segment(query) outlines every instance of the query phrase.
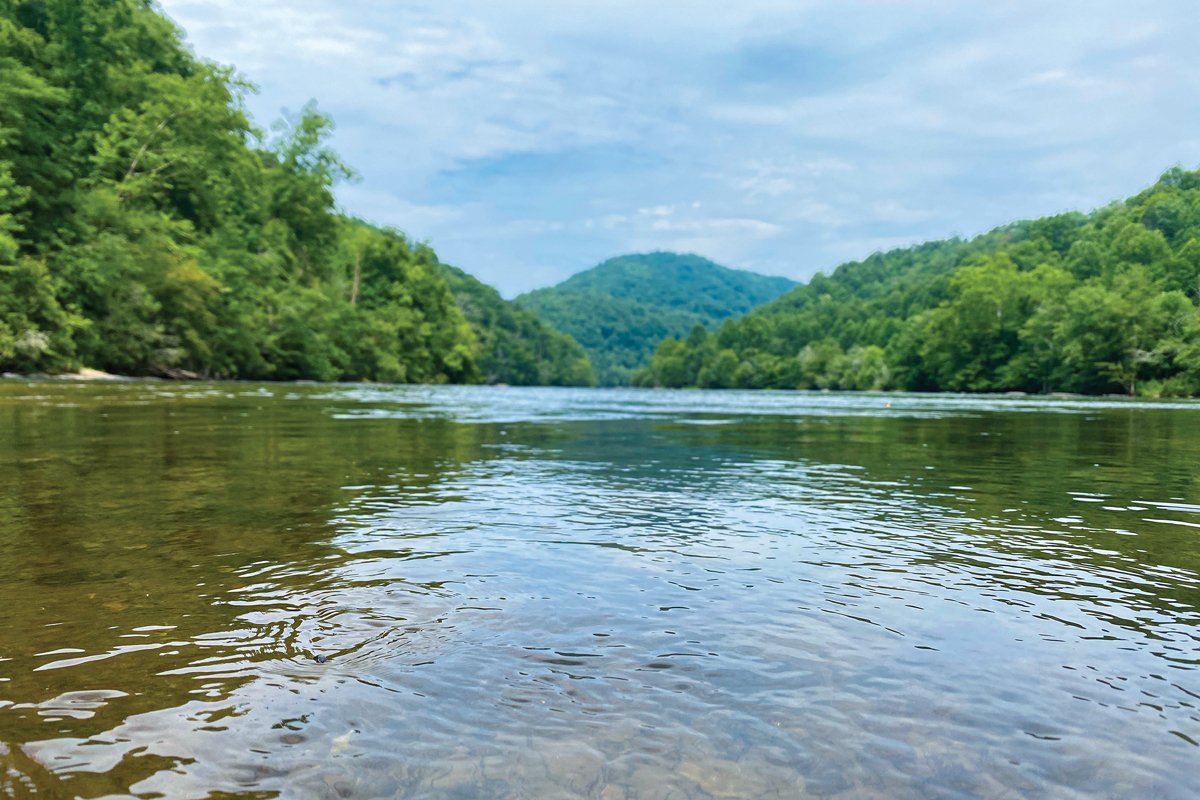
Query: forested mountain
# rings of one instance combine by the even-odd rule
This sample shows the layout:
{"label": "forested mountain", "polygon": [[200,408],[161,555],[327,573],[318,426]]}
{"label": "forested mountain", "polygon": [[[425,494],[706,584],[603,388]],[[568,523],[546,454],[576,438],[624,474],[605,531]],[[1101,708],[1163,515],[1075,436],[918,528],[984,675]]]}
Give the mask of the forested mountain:
{"label": "forested mountain", "polygon": [[[422,382],[472,382],[503,374],[514,381],[586,382],[587,367],[568,343],[540,332],[536,321],[520,315],[487,315],[467,321],[434,252],[396,230],[375,228],[337,213],[331,187],[354,174],[324,143],[333,123],[312,105],[267,133],[253,126],[242,104],[251,87],[229,69],[196,58],[183,43],[182,33],[147,0],[0,0],[0,371],[59,372],[85,366],[132,375]],[[513,336],[529,345],[529,353],[505,345]],[[490,332],[491,319],[516,331]]]}
{"label": "forested mountain", "polygon": [[355,175],[325,143],[333,122],[311,105],[266,133],[253,125],[242,104],[251,87],[234,73],[193,56],[174,25],[145,0],[0,0],[0,371],[55,372],[86,366],[132,375],[423,382],[592,383],[588,354],[601,382],[678,386],[1200,394],[1200,172],[1171,169],[1145,192],[1097,210],[1012,223],[970,240],[932,242],[851,262],[783,295],[792,282],[721,267],[700,257],[661,253],[619,257],[511,304],[397,230],[377,228],[338,213],[331,187]]}
{"label": "forested mountain", "polygon": [[596,384],[596,378],[587,354],[571,337],[557,332],[541,321],[535,313],[504,300],[497,290],[455,267],[441,265],[442,275],[447,282],[461,310],[471,325],[477,337],[476,363],[486,382],[517,385],[591,386]]}
{"label": "forested mountain", "polygon": [[712,327],[723,320],[743,314],[757,305],[774,298],[795,285],[792,280],[725,268],[699,256],[661,252],[617,257],[576,275],[553,287],[532,291],[517,298],[518,304],[531,309],[562,333],[569,334],[586,349],[603,385],[628,384],[635,370],[647,364],[657,342],[668,336],[681,336],[696,326]]}
{"label": "forested mountain", "polygon": [[863,261],[844,264],[710,334],[698,327],[686,338],[668,338],[659,345],[650,366],[635,377],[640,385],[760,388],[801,388],[1112,393],[1182,396],[1200,395],[1200,314],[1196,311],[1200,266],[1200,173],[1173,167],[1145,192],[1086,214],[1072,213],[1009,224],[969,241],[950,239],[873,255]]}

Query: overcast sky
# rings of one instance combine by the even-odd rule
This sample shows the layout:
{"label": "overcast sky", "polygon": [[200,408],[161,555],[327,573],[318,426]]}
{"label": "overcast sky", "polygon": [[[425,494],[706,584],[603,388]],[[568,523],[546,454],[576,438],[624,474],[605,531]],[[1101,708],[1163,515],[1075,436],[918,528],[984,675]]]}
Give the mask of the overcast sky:
{"label": "overcast sky", "polygon": [[607,0],[440,0],[434,3],[381,0],[161,0],[201,56],[235,66],[262,89],[249,103],[260,126],[313,99],[338,122],[334,145],[363,178],[336,191],[347,211],[431,241],[442,258],[499,287],[506,296],[559,281],[612,255],[661,249],[700,253],[723,264],[801,279],[876,250],[955,234],[972,235],[1017,218],[1101,205],[1147,186],[1167,167],[1200,165],[1200,15],[1195,0],[963,1],[951,0]]}

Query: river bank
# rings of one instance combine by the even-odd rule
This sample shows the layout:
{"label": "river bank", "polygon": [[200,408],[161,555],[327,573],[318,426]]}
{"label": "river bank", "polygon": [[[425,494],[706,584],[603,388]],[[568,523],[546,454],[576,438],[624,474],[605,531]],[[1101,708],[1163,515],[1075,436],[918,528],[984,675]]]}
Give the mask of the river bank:
{"label": "river bank", "polygon": [[82,368],[76,372],[55,374],[38,373],[32,374],[24,374],[8,372],[0,373],[0,378],[11,379],[44,380],[108,381],[160,380],[160,378],[147,378],[123,376],[88,368]]}

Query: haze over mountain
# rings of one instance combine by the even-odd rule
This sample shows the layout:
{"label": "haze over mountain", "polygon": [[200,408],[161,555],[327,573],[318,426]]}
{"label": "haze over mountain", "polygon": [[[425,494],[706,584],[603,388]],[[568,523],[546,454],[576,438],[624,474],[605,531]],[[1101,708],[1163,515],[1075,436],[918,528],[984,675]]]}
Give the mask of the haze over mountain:
{"label": "haze over mountain", "polygon": [[776,298],[797,284],[789,279],[726,268],[700,256],[659,252],[614,257],[553,287],[535,290],[517,298],[517,303],[533,311],[560,332],[572,336],[589,355],[601,385],[628,385],[635,371],[647,364],[656,344],[665,337],[685,335],[698,324],[711,329],[725,319],[739,317],[756,306]]}

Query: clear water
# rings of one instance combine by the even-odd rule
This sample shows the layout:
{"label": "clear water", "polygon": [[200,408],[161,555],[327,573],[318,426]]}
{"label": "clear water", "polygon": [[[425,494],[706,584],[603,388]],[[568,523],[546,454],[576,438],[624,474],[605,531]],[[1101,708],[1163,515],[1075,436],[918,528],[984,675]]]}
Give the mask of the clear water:
{"label": "clear water", "polygon": [[0,381],[0,790],[12,797],[579,798],[1197,798],[1200,786],[1200,404],[1103,400],[723,392]]}

